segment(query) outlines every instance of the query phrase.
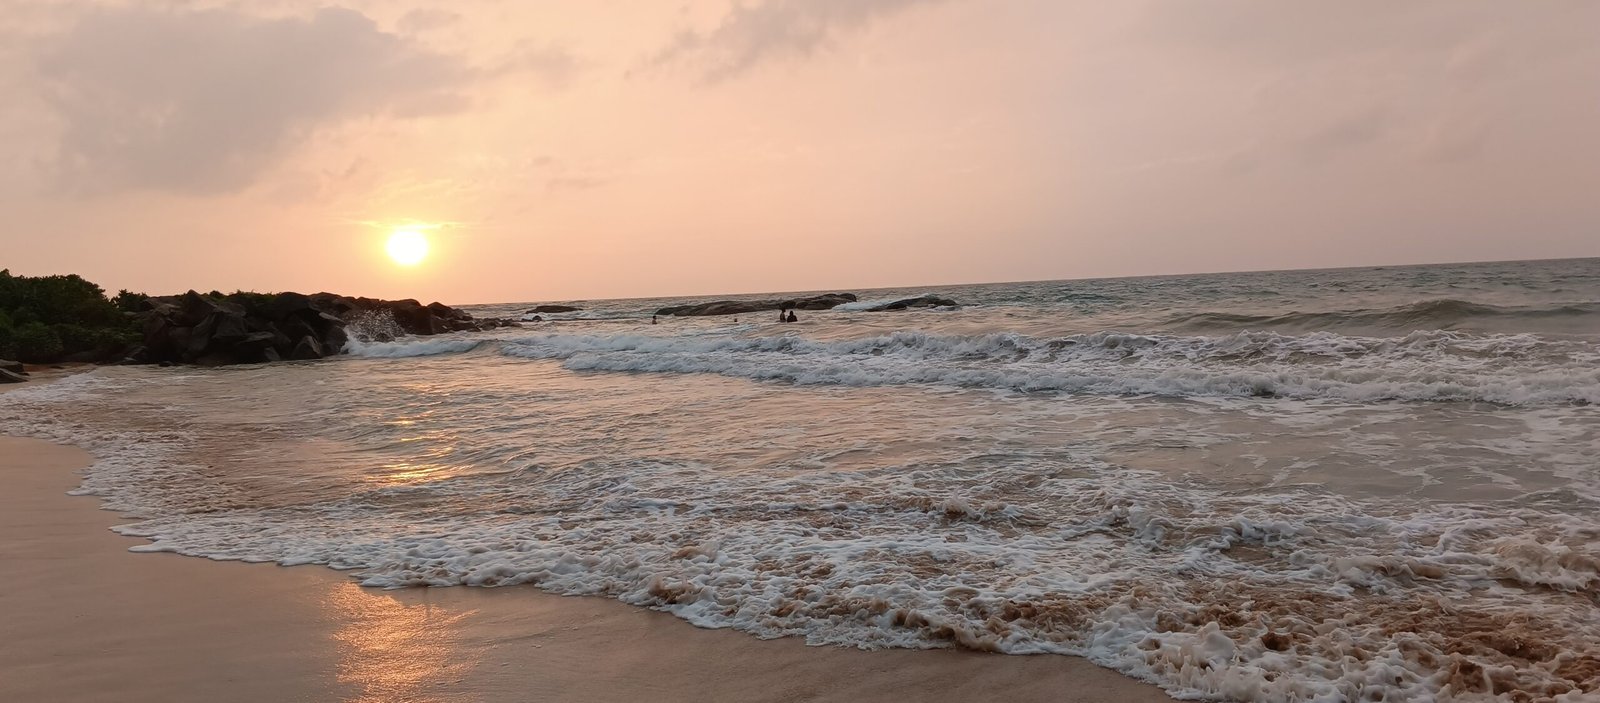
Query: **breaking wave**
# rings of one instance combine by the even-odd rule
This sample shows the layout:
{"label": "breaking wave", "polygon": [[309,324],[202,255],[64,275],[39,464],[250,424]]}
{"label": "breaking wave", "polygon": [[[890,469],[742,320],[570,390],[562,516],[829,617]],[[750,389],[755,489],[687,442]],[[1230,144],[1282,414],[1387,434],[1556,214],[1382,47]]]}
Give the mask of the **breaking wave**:
{"label": "breaking wave", "polygon": [[1485,335],[1432,331],[1396,338],[1352,337],[1326,333],[1295,336],[1253,331],[1217,337],[1146,335],[1106,332],[1046,340],[1013,334],[943,336],[912,332],[840,341],[818,341],[796,336],[687,338],[641,336],[545,335],[506,340],[501,353],[522,358],[560,360],[568,370],[664,373],[708,373],[759,380],[812,385],[877,386],[917,384],[1012,391],[1180,397],[1253,397],[1371,401],[1477,401],[1509,405],[1600,404],[1600,346],[1583,341],[1554,341],[1533,335]]}
{"label": "breaking wave", "polygon": [[[98,425],[84,408],[137,389],[125,383],[88,376],[0,397],[0,420],[30,419],[28,434],[81,443],[100,456],[77,493],[103,497],[107,507],[140,517],[117,531],[151,540],[135,551],[170,552],[218,559],[325,565],[352,571],[366,585],[385,587],[531,584],[555,593],[604,596],[673,613],[698,625],[854,647],[955,647],[1016,654],[1073,653],[1189,697],[1279,701],[1468,699],[1578,701],[1600,690],[1600,621],[1593,616],[1600,575],[1600,529],[1591,504],[1569,514],[1514,506],[1417,505],[1353,500],[1306,487],[1228,494],[1089,459],[1035,453],[953,456],[944,464],[884,465],[865,472],[719,473],[677,462],[613,456],[566,471],[528,470],[401,485],[357,484],[321,500],[258,508],[211,475],[216,471],[189,450],[193,431],[155,425],[134,431]],[[228,440],[279,442],[284,438],[242,436]]]}
{"label": "breaking wave", "polygon": [[1455,299],[1436,299],[1380,309],[1362,309],[1316,312],[1296,312],[1257,315],[1223,312],[1206,312],[1176,316],[1166,322],[1183,329],[1205,329],[1221,326],[1234,327],[1238,326],[1284,328],[1309,331],[1361,327],[1396,330],[1445,329],[1471,321],[1492,318],[1548,319],[1594,317],[1600,322],[1600,302],[1573,302],[1550,305],[1501,306]]}

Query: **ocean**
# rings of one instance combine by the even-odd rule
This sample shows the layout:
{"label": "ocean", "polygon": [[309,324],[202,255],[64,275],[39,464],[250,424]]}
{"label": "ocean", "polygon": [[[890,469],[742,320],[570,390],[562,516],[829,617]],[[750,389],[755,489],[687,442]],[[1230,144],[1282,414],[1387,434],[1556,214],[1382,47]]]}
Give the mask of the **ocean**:
{"label": "ocean", "polygon": [[[696,625],[852,647],[959,647],[1007,653],[1077,655],[1187,697],[1241,701],[1594,700],[1600,681],[1600,259],[1198,275],[855,291],[863,302],[778,324],[775,313],[649,321],[653,310],[684,299],[569,301],[584,309],[514,328],[380,343],[355,341],[340,359],[222,368],[105,367],[0,396],[0,427],[86,447],[98,457],[79,490],[128,518],[116,531],[149,540],[133,550],[336,568],[371,587],[525,585],[557,593],[595,595],[669,612]],[[958,308],[865,312],[871,303],[930,292],[957,300]],[[521,315],[532,303],[468,307],[476,315]]]}

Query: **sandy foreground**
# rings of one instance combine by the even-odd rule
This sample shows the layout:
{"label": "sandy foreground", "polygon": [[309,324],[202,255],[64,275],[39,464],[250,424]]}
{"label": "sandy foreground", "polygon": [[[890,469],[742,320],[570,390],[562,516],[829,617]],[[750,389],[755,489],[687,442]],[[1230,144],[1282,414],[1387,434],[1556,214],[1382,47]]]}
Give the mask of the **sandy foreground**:
{"label": "sandy foreground", "polygon": [[807,646],[795,638],[765,641],[730,630],[702,630],[669,615],[598,598],[558,597],[530,587],[379,590],[360,588],[344,574],[321,567],[282,567],[126,551],[141,541],[108,531],[119,519],[91,498],[66,496],[93,457],[79,449],[36,440],[0,437],[0,701],[265,701],[793,701],[1009,700],[1014,701],[1171,701],[1159,690],[1073,657],[996,655],[959,651],[865,651]]}

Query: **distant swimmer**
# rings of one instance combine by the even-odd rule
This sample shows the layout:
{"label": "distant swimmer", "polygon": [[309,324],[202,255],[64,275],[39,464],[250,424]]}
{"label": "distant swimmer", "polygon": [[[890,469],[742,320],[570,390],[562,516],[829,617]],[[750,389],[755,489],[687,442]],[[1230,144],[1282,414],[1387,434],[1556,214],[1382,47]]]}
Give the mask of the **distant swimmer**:
{"label": "distant swimmer", "polygon": [[657,315],[653,314],[651,320],[651,324],[653,325],[657,324]]}
{"label": "distant swimmer", "polygon": [[797,317],[794,312],[790,310],[787,315],[786,322],[793,323],[798,321]]}
{"label": "distant swimmer", "polygon": [[787,316],[787,308],[780,308],[780,313],[778,317],[778,322],[782,323],[784,322],[788,322]]}

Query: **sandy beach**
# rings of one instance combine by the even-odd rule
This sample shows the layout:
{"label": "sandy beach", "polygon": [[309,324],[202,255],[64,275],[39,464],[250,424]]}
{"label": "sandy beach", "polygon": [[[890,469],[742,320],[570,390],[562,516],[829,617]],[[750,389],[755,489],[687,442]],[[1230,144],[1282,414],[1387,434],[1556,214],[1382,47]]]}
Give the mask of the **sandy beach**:
{"label": "sandy beach", "polygon": [[528,587],[382,590],[360,588],[341,573],[321,567],[282,567],[126,551],[141,541],[113,534],[117,515],[98,509],[96,499],[65,495],[93,457],[80,449],[29,439],[0,436],[0,573],[5,636],[0,639],[0,701],[353,701],[734,700],[738,701],[1000,699],[1023,701],[1169,701],[1160,690],[1072,657],[995,655],[960,651],[872,651],[811,647],[793,639],[763,641],[734,631],[699,629],[671,616],[602,599],[557,597]]}

